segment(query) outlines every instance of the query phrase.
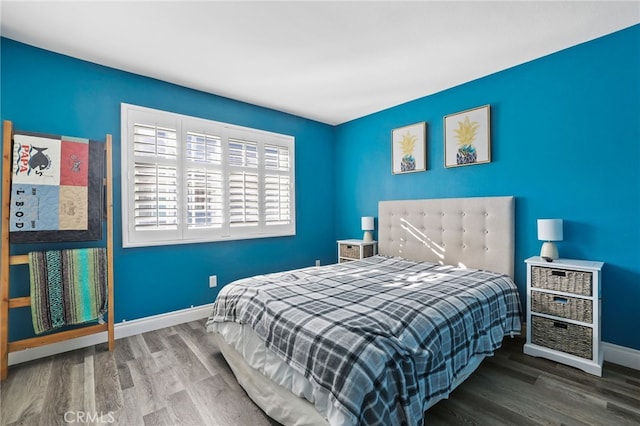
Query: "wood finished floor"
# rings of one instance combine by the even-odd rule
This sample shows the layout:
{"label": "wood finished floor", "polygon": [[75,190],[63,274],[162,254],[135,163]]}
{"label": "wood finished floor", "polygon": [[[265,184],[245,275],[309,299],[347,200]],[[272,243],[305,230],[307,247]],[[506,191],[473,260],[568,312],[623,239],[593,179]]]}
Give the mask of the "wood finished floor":
{"label": "wood finished floor", "polygon": [[[104,344],[10,367],[8,379],[0,385],[0,425],[109,424],[132,425],[201,425],[244,426],[277,425],[252,403],[238,384],[225,361],[203,326],[202,320],[118,340],[114,353],[108,352]],[[603,377],[599,378],[555,362],[527,356],[522,353],[523,339],[508,339],[495,356],[485,360],[477,371],[446,399],[427,411],[425,425],[640,425],[640,371],[605,363]]]}

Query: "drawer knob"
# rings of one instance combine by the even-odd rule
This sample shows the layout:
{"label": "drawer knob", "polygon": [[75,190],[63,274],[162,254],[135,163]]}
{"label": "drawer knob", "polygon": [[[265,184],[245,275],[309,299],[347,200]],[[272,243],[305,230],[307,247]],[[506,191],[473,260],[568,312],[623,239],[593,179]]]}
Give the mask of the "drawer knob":
{"label": "drawer knob", "polygon": [[565,323],[558,322],[554,322],[553,325],[556,329],[557,328],[567,329],[567,324]]}
{"label": "drawer knob", "polygon": [[564,277],[566,276],[566,272],[564,271],[552,270],[551,273],[551,275],[555,276],[559,276]]}
{"label": "drawer knob", "polygon": [[566,304],[568,303],[568,299],[563,297],[555,296],[554,295],[553,300],[556,303],[562,304]]}

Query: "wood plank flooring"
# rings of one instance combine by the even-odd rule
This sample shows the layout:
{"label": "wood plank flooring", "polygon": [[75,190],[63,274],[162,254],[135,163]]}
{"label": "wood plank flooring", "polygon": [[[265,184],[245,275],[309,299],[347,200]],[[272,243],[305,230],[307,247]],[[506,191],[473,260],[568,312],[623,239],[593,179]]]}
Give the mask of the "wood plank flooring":
{"label": "wood plank flooring", "polygon": [[[189,425],[254,426],[278,424],[266,416],[245,394],[203,325],[205,320],[192,322],[118,340],[114,353],[108,352],[104,344],[10,367],[8,379],[0,385],[0,425],[112,424],[128,425]],[[606,363],[602,379],[548,360],[526,356],[522,352],[523,339],[508,339],[494,357],[486,359],[477,371],[445,400],[435,405],[426,414],[425,425],[640,425],[640,372]]]}
{"label": "wood plank flooring", "polygon": [[593,425],[613,426],[618,425],[640,425],[640,371],[608,363],[604,364],[603,374],[600,378],[571,367],[548,360],[525,355],[522,351],[524,338],[507,339],[493,357],[486,358],[477,370],[445,400],[437,404],[426,412],[425,424],[432,425]]}

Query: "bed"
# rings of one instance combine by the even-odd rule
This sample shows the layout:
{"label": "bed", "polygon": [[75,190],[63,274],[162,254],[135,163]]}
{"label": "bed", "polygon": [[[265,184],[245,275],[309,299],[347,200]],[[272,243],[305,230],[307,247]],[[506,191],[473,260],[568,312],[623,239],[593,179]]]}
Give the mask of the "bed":
{"label": "bed", "polygon": [[378,255],[355,261],[250,277],[230,283],[220,291],[206,326],[213,333],[223,355],[247,394],[272,418],[286,425],[347,425],[352,424],[421,425],[425,410],[447,396],[476,369],[484,357],[492,355],[507,335],[520,334],[522,312],[517,289],[512,280],[514,248],[514,197],[476,197],[470,198],[390,201],[380,201],[378,216]]}

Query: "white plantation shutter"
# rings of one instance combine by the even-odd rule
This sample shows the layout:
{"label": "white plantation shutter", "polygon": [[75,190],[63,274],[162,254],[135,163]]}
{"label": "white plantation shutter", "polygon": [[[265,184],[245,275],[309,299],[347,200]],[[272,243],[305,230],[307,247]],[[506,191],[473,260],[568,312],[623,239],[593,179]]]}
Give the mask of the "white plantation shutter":
{"label": "white plantation shutter", "polygon": [[144,123],[133,121],[133,187],[132,226],[134,231],[176,231],[178,227],[178,187],[177,164],[177,136],[175,127],[162,126],[152,122]]}
{"label": "white plantation shutter", "polygon": [[248,226],[258,226],[260,205],[259,200],[260,195],[258,170],[258,144],[253,141],[248,141],[230,137],[228,143],[228,163],[230,171],[228,179],[229,197],[229,208],[230,212],[229,223],[231,227]]}
{"label": "white plantation shutter", "polygon": [[187,163],[186,172],[187,198],[186,208],[187,222],[187,229],[220,229],[223,225],[225,203],[224,198],[224,187],[222,167],[222,141],[220,136],[203,133],[186,132],[186,153],[185,158]]}
{"label": "white plantation shutter", "polygon": [[187,225],[189,229],[216,228],[221,228],[223,224],[223,214],[224,206],[222,173],[203,169],[197,169],[191,168],[187,170]]}
{"label": "white plantation shutter", "polygon": [[228,164],[231,166],[237,166],[251,168],[258,168],[258,144],[255,142],[242,140],[233,138],[229,138],[228,144],[229,148]]}
{"label": "white plantation shutter", "polygon": [[270,145],[268,143],[265,147],[265,188],[264,192],[265,206],[265,221],[267,226],[274,225],[287,225],[291,219],[291,202],[290,195],[292,189],[290,175],[290,160],[289,149],[285,146]]}
{"label": "white plantation shutter", "polygon": [[134,137],[134,155],[139,156],[160,157],[174,162],[177,158],[177,140],[176,129],[169,128],[146,124],[134,123],[133,135]]}
{"label": "white plantation shutter", "polygon": [[295,235],[295,204],[294,141],[293,137],[165,112],[122,103],[122,166],[123,243],[124,247]]}
{"label": "white plantation shutter", "polygon": [[212,135],[203,133],[187,132],[186,135],[186,146],[185,148],[187,160],[197,163],[209,164],[218,166],[222,164],[222,142],[220,136]]}
{"label": "white plantation shutter", "polygon": [[178,208],[177,195],[178,188],[177,181],[177,171],[175,167],[136,162],[134,168],[134,226],[136,230],[173,229],[177,229]]}
{"label": "white plantation shutter", "polygon": [[231,172],[229,178],[229,197],[230,227],[247,226],[255,226],[259,225],[259,186],[257,173],[237,172]]}
{"label": "white plantation shutter", "polygon": [[290,188],[291,190],[290,180],[289,176],[266,175],[265,180],[265,218],[267,226],[274,225],[283,225],[288,224],[291,219]]}

